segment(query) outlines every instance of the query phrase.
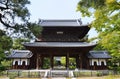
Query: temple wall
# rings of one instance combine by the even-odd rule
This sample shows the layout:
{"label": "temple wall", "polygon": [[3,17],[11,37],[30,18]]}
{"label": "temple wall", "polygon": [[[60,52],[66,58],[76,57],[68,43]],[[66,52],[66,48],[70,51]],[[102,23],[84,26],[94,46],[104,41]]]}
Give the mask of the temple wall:
{"label": "temple wall", "polygon": [[28,59],[15,59],[13,60],[13,64],[14,66],[17,61],[18,65],[22,65],[24,61],[25,63],[25,65],[29,65],[29,63],[30,63]]}
{"label": "temple wall", "polygon": [[105,67],[107,64],[106,65],[106,60],[104,59],[100,59],[99,62],[100,64],[98,65],[102,65],[102,62],[104,62]]}
{"label": "temple wall", "polygon": [[105,59],[93,59],[89,60],[90,67],[92,65],[93,66],[96,61],[96,65],[101,66],[102,65],[102,61],[106,67],[106,64],[107,66],[106,61]]}
{"label": "temple wall", "polygon": [[21,65],[20,59],[15,59],[13,60],[13,64],[14,66],[17,60],[19,66],[20,65]]}
{"label": "temple wall", "polygon": [[29,65],[29,63],[27,59],[21,59],[21,66],[25,60],[25,65]]}

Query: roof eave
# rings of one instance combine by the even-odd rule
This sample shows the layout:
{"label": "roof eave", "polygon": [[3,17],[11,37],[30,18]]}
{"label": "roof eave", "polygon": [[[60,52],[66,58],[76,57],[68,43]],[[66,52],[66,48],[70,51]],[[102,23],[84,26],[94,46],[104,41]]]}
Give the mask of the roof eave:
{"label": "roof eave", "polygon": [[44,27],[87,27],[91,24],[81,25],[42,25],[42,24],[39,26]]}

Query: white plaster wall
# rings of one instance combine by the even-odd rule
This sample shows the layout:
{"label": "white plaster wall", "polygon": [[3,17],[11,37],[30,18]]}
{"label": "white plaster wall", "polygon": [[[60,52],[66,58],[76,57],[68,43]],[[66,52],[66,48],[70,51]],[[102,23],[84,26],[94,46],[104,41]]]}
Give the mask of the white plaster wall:
{"label": "white plaster wall", "polygon": [[29,65],[30,61],[29,63],[29,59],[13,59],[13,65],[15,65],[15,62],[18,61],[18,65],[22,65],[23,61],[25,61],[25,65]]}
{"label": "white plaster wall", "polygon": [[92,59],[90,59],[89,61],[90,67],[92,64]]}
{"label": "white plaster wall", "polygon": [[106,64],[106,60],[104,59],[99,59],[100,65],[101,65],[103,61],[105,66],[108,64]]}
{"label": "white plaster wall", "polygon": [[15,65],[15,62],[18,61],[18,65],[22,64],[20,63],[20,59],[13,59],[13,65]]}
{"label": "white plaster wall", "polygon": [[92,59],[92,64],[91,64],[93,67],[95,61],[97,64],[98,66],[99,64],[98,59]]}
{"label": "white plaster wall", "polygon": [[97,65],[101,65],[102,62],[104,62],[104,65],[108,65],[107,64],[105,59],[90,59],[89,61],[90,65],[92,65],[93,67],[95,61],[97,64]]}
{"label": "white plaster wall", "polygon": [[23,61],[25,61],[25,65],[28,65],[28,63],[27,59],[21,59],[21,66],[23,63]]}
{"label": "white plaster wall", "polygon": [[27,65],[30,65],[30,59],[27,59]]}

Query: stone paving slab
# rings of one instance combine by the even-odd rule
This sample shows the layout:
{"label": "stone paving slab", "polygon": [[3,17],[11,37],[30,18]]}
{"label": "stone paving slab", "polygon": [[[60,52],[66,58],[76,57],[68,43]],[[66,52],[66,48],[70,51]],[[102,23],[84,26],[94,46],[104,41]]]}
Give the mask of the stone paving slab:
{"label": "stone paving slab", "polygon": [[[52,79],[66,79],[68,78],[61,77],[59,78],[49,78]],[[44,79],[49,79],[47,78],[41,78]],[[77,79],[75,78],[69,78],[72,79]]]}
{"label": "stone paving slab", "polygon": [[54,79],[67,79],[63,77],[59,77],[61,78],[51,78]]}
{"label": "stone paving slab", "polygon": [[[68,79],[64,77],[56,77],[54,78],[14,78],[17,79]],[[75,78],[69,78],[72,79],[77,79]],[[3,79],[4,79],[4,78],[3,77]]]}
{"label": "stone paving slab", "polygon": [[1,79],[10,79],[6,77],[7,78],[0,78]]}

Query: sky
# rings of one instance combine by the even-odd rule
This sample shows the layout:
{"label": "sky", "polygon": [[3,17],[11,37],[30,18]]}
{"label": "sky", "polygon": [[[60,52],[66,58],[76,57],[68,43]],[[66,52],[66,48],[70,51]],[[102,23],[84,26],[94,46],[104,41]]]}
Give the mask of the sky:
{"label": "sky", "polygon": [[[83,23],[83,24],[87,24],[92,22],[93,20],[93,19],[91,16],[90,18],[86,17],[82,17],[80,13],[81,12],[78,12],[76,11],[77,7],[77,2],[78,4],[79,0],[29,0],[31,1],[31,5],[28,6],[28,8],[31,14],[31,18],[30,21],[33,22],[38,21],[38,19],[78,19],[82,18],[81,19]],[[96,36],[97,36],[97,34],[95,30],[96,29],[91,29],[88,34],[89,34],[89,38]]]}

